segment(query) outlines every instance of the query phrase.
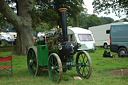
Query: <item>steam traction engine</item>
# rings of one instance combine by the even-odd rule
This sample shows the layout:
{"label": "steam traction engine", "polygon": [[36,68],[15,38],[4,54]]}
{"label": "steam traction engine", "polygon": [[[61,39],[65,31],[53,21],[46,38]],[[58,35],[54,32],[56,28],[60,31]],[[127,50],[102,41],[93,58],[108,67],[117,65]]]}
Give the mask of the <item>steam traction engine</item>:
{"label": "steam traction engine", "polygon": [[75,43],[68,41],[67,29],[66,20],[66,13],[67,9],[65,8],[60,8],[59,10],[61,14],[62,28],[62,33],[59,31],[55,33],[55,35],[49,38],[45,37],[41,37],[35,41],[34,46],[33,46],[29,48],[27,56],[27,63],[29,72],[33,75],[40,75],[41,72],[43,68],[48,68],[49,75],[52,80],[56,82],[60,82],[60,81],[62,77],[62,72],[67,72],[65,71],[70,70],[73,68],[71,67],[76,67],[76,70],[79,76],[85,78],[89,78],[91,74],[92,70],[92,66],[91,59],[89,55],[86,51],[80,51],[76,50],[80,47],[80,44],[79,43]]}

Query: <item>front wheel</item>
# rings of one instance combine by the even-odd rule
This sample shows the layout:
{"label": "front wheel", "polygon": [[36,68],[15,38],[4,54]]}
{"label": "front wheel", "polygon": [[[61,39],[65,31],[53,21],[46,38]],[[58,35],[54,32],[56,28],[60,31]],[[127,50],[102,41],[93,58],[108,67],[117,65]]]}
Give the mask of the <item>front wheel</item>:
{"label": "front wheel", "polygon": [[90,76],[92,71],[92,64],[91,59],[89,55],[86,51],[82,51],[78,52],[78,53],[76,57],[76,66],[77,64],[76,68],[77,72],[80,77],[87,78],[87,80]]}
{"label": "front wheel", "polygon": [[50,78],[54,81],[58,83],[61,81],[62,75],[62,65],[61,61],[59,57],[56,53],[51,53],[48,60],[48,70]]}
{"label": "front wheel", "polygon": [[35,46],[33,46],[29,48],[27,55],[27,64],[29,72],[33,75],[38,76],[40,75],[42,70],[41,69],[38,64],[38,60],[37,51],[37,47]]}
{"label": "front wheel", "polygon": [[118,56],[121,57],[122,57],[122,56],[127,54],[127,52],[126,48],[122,47],[120,48],[119,48],[118,52]]}

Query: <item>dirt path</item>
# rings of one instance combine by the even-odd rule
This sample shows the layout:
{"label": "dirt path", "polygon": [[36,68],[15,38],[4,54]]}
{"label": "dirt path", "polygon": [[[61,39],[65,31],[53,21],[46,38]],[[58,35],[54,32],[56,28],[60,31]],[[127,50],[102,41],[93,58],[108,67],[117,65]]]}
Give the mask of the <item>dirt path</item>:
{"label": "dirt path", "polygon": [[123,75],[128,77],[128,68],[124,68],[126,69],[120,69],[108,71],[110,73],[113,75],[123,76],[121,75]]}

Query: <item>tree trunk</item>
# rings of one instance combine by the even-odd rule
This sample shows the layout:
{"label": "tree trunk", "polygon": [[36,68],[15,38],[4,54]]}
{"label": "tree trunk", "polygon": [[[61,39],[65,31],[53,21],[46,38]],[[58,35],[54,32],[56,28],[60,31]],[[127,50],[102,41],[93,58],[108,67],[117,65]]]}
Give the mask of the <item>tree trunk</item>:
{"label": "tree trunk", "polygon": [[33,45],[33,31],[32,24],[31,15],[29,14],[30,8],[31,10],[33,6],[32,2],[33,4],[33,0],[23,0],[25,1],[21,0],[18,0],[18,9],[19,7],[18,11],[18,15],[20,16],[22,23],[21,27],[19,28],[22,30],[17,30],[18,35],[15,48],[14,50],[15,54],[26,54],[29,47]]}
{"label": "tree trunk", "polygon": [[27,49],[31,46],[33,45],[33,36],[32,35],[33,31],[31,30],[26,29],[29,31],[24,31],[19,33],[18,31],[17,33],[17,37],[16,44],[14,49],[14,53],[18,55],[26,54],[27,53]]}
{"label": "tree trunk", "polygon": [[19,55],[26,54],[28,48],[33,45],[33,34],[32,21],[31,17],[29,13],[29,11],[31,11],[33,7],[33,0],[18,0],[18,15],[16,15],[13,11],[7,4],[5,0],[0,0],[0,12],[6,17],[9,22],[13,24],[17,32],[17,36],[16,45],[14,51],[14,53]]}

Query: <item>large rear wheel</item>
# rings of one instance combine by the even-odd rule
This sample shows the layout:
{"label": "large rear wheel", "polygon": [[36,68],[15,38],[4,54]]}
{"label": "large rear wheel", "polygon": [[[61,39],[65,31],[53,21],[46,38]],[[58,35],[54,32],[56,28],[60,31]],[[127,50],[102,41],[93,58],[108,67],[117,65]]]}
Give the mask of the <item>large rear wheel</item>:
{"label": "large rear wheel", "polygon": [[89,55],[86,51],[82,51],[78,52],[78,53],[76,57],[76,65],[77,65],[76,69],[79,76],[85,78],[89,78],[91,74],[92,70],[92,64],[91,59]]}
{"label": "large rear wheel", "polygon": [[48,64],[48,70],[50,78],[54,81],[58,83],[61,81],[62,75],[62,65],[61,61],[59,57],[56,53],[51,53],[49,57]]}
{"label": "large rear wheel", "polygon": [[37,47],[35,46],[33,46],[29,48],[27,56],[27,64],[29,72],[33,75],[36,75],[37,76],[41,74],[41,69],[38,65],[38,60],[37,51]]}

